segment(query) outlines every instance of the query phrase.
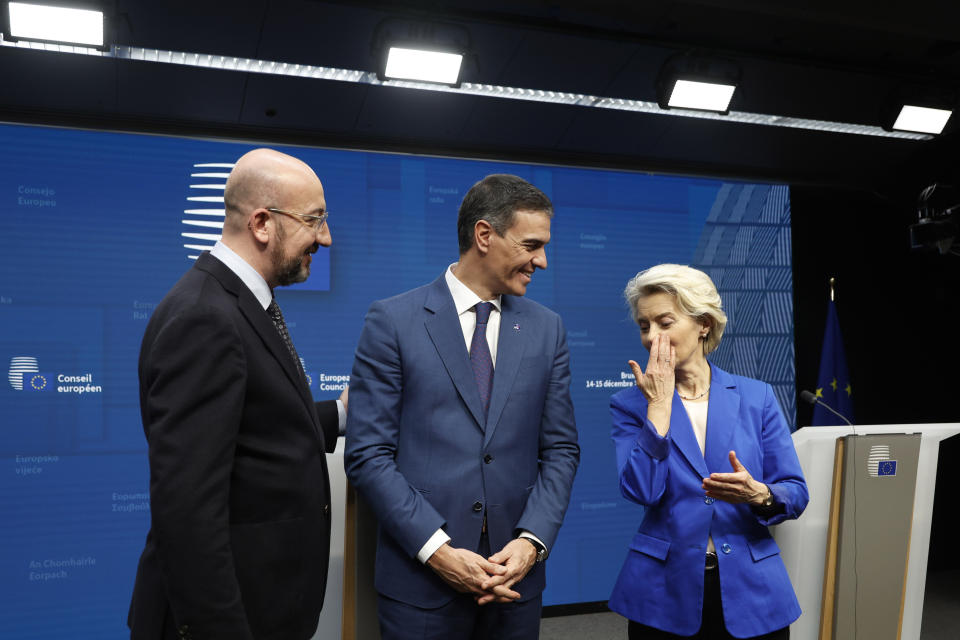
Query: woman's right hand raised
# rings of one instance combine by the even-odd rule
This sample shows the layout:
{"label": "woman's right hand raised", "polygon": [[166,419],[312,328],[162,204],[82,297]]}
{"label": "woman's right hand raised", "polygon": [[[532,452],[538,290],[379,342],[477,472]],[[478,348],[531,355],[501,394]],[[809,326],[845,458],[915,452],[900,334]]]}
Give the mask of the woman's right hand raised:
{"label": "woman's right hand raised", "polygon": [[675,369],[676,351],[666,336],[658,335],[653,338],[646,372],[642,371],[638,363],[632,360],[628,361],[636,380],[636,384],[648,400],[648,417],[661,435],[665,435],[669,427],[670,413],[675,385]]}

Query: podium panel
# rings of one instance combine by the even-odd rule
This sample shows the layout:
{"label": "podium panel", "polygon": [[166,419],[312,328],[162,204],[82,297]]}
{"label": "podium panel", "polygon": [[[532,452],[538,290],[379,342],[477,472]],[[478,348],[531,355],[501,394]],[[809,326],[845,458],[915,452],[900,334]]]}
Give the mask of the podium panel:
{"label": "podium panel", "polygon": [[[801,517],[772,528],[804,614],[791,627],[791,640],[844,640],[894,638],[902,640],[919,640],[939,442],[960,432],[960,424],[933,424],[925,425],[874,425],[859,427],[806,427],[792,434],[811,498]],[[900,515],[893,514],[892,505],[895,500],[913,504]],[[876,514],[860,522],[858,504],[876,510]],[[842,453],[835,486],[835,460],[847,444],[851,453]],[[892,585],[888,578],[878,576],[881,569],[884,576],[899,575],[904,577]],[[906,494],[893,498],[894,483]],[[844,445],[838,447],[837,438],[843,438]]]}
{"label": "podium panel", "polygon": [[841,502],[834,512],[839,517],[831,519],[829,536],[837,536],[836,557],[826,557],[825,591],[833,583],[833,598],[823,597],[820,640],[850,639],[897,640],[900,636],[905,583],[921,435],[917,434],[847,435],[837,449],[835,484],[838,479],[842,490],[833,493]]}

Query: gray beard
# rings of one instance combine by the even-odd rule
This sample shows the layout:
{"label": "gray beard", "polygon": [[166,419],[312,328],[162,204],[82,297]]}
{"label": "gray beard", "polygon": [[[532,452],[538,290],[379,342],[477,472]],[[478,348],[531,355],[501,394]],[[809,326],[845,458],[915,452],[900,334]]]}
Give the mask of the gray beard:
{"label": "gray beard", "polygon": [[295,256],[285,261],[282,254],[282,247],[276,246],[271,256],[271,261],[278,286],[288,286],[300,282],[306,281],[309,275],[308,271],[303,265],[303,256]]}

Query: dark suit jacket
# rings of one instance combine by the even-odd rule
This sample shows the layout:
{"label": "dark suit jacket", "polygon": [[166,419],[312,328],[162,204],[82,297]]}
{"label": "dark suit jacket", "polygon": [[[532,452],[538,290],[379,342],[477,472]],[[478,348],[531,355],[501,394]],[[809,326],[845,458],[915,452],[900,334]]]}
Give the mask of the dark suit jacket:
{"label": "dark suit jacket", "polygon": [[[477,551],[485,512],[491,549],[497,552],[522,529],[530,531],[552,549],[567,507],[580,453],[569,390],[570,376],[566,333],[558,315],[533,301],[519,297],[503,295],[498,349],[489,413],[484,421],[480,398],[451,292],[442,276],[431,284],[371,305],[359,342],[351,380],[351,410],[348,417],[345,463],[349,479],[371,505],[381,524],[375,576],[377,591],[393,599],[424,608],[437,607],[453,599],[455,592],[415,557],[436,529],[443,527],[455,547]],[[546,580],[542,562],[514,587],[526,601],[542,593]]]}
{"label": "dark suit jacket", "polygon": [[274,325],[251,291],[222,262],[204,253],[157,307],[146,328],[139,361],[141,415],[148,443],[150,467],[151,527],[138,568],[128,622],[134,640],[149,640],[179,636],[207,639],[308,639],[315,631],[325,589],[328,562],[330,501],[325,452],[334,450],[337,434],[336,402],[314,403]]}

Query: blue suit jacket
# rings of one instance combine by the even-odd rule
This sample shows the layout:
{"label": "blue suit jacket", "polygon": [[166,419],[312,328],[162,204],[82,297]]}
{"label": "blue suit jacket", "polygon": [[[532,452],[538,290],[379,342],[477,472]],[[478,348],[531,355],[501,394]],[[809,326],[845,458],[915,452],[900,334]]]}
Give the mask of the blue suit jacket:
{"label": "blue suit jacket", "polygon": [[[611,609],[635,621],[680,635],[692,635],[700,628],[704,578],[704,557],[710,534],[718,552],[722,604],[726,627],[734,637],[751,637],[785,627],[799,617],[801,611],[777,546],[766,526],[800,516],[808,501],[808,492],[788,428],[769,384],[730,374],[712,366],[705,451],[702,455],[679,395],[674,395],[668,436],[662,438],[646,418],[647,400],[636,386],[616,394],[610,400],[621,493],[628,499],[649,507],[633,541],[609,602]],[[705,497],[701,480],[713,472],[732,472],[727,452],[735,450],[738,458],[754,478],[767,484],[784,511],[765,520],[744,504],[732,504]]]}
{"label": "blue suit jacket", "polygon": [[[420,607],[435,607],[450,601],[456,593],[415,557],[437,528],[444,528],[454,546],[477,551],[485,509],[491,548],[497,551],[524,528],[552,547],[563,519],[579,459],[576,428],[569,391],[570,377],[565,332],[559,316],[534,301],[503,295],[497,358],[488,418],[484,420],[479,395],[453,299],[443,276],[432,283],[386,300],[372,303],[357,348],[351,380],[345,458],[347,477],[371,505],[380,523],[375,583],[381,594]],[[514,587],[527,600],[544,589],[545,576],[542,562]]]}

